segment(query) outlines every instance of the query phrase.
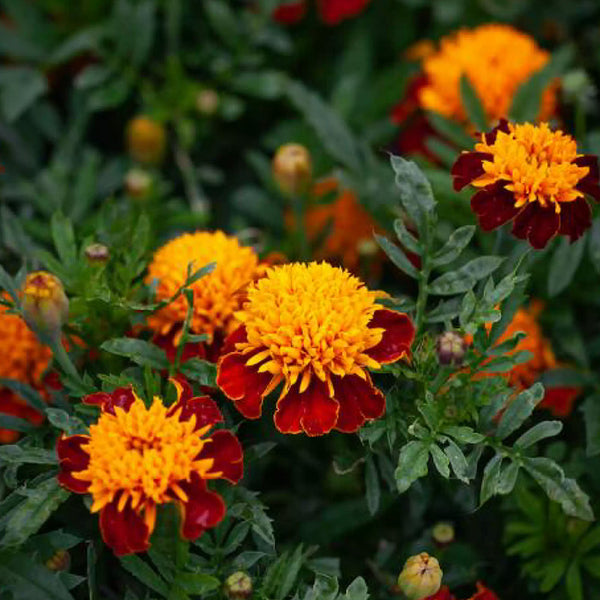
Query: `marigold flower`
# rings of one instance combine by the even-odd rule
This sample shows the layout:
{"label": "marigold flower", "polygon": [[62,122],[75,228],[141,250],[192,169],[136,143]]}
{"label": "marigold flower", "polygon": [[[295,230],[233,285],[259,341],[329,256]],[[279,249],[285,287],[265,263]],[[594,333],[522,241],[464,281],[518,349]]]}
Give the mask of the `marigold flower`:
{"label": "marigold flower", "polygon": [[188,540],[196,539],[207,529],[216,526],[225,515],[225,505],[219,495],[207,489],[206,480],[222,478],[236,484],[243,475],[242,450],[238,440],[231,432],[224,430],[211,431],[214,425],[223,421],[220,411],[209,397],[192,397],[191,388],[183,381],[171,380],[177,390],[177,403],[167,408],[159,397],[155,397],[149,409],[131,388],[118,388],[111,394],[101,392],[86,397],[83,402],[101,407],[99,421],[90,427],[89,435],[76,435],[60,438],[56,445],[60,464],[58,483],[73,492],[92,495],[91,513],[100,512],[100,528],[104,542],[119,556],[148,550],[150,536],[154,529],[158,506],[175,502],[181,513],[181,535]]}
{"label": "marigold flower", "polygon": [[[327,25],[334,26],[349,18],[353,18],[362,12],[370,0],[317,0],[317,6],[320,18]],[[305,0],[290,2],[282,4],[276,8],[273,14],[273,18],[280,23],[288,25],[297,23],[305,16],[307,5]]]}
{"label": "marigold flower", "polygon": [[[19,315],[9,313],[7,307],[0,305],[0,331],[2,331],[3,342],[0,352],[0,378],[14,379],[27,384],[43,392],[43,384],[44,374],[50,363],[53,354],[50,348],[42,344]],[[26,419],[34,424],[40,424],[43,420],[43,415],[33,409],[21,398],[10,390],[5,388],[0,388],[0,413]],[[0,428],[0,443],[13,443],[19,436],[18,432]]]}
{"label": "marigold flower", "polygon": [[366,420],[380,417],[385,409],[385,397],[373,385],[368,371],[408,356],[414,336],[414,327],[407,315],[382,308],[374,302],[382,294],[367,290],[361,281],[344,270],[325,263],[295,264],[271,268],[264,277],[249,287],[247,300],[236,316],[241,325],[226,341],[218,366],[217,383],[244,416],[251,419],[260,418],[264,398],[283,381],[283,386],[273,421],[281,433],[299,434],[303,431],[310,436],[322,435],[334,429],[344,432],[355,432]]}
{"label": "marigold flower", "polygon": [[444,585],[434,594],[427,597],[423,600],[456,600],[455,596],[451,593],[448,587]]}
{"label": "marigold flower", "polygon": [[166,132],[164,126],[160,123],[146,116],[137,116],[130,121],[127,127],[126,134],[127,147],[130,155],[134,160],[144,164],[154,164],[158,163],[162,160],[166,147]]}
{"label": "marigold flower", "polygon": [[417,555],[412,556],[407,560],[398,578],[398,585],[402,591],[409,600],[423,600],[429,596],[436,593],[440,588],[443,574],[437,559],[424,552]]}
{"label": "marigold flower", "polygon": [[[148,269],[147,284],[157,281],[156,296],[159,301],[171,298],[184,283],[188,274],[188,266],[192,264],[192,269],[198,269],[213,262],[217,263],[215,269],[191,285],[194,298],[194,306],[190,329],[194,334],[207,334],[212,342],[215,335],[224,337],[235,328],[233,316],[235,311],[240,308],[246,286],[258,276],[261,271],[257,255],[252,248],[241,247],[236,238],[219,231],[184,234],[172,240],[156,251]],[[176,300],[149,317],[148,324],[160,337],[182,326],[188,309],[187,300],[180,295]]]}
{"label": "marigold flower", "polygon": [[486,587],[482,582],[479,581],[476,583],[477,591],[474,595],[469,598],[469,600],[499,600],[498,596],[491,590]]}
{"label": "marigold flower", "polygon": [[[516,92],[520,86],[547,63],[550,57],[549,53],[539,47],[532,37],[505,24],[487,24],[471,29],[463,29],[441,40],[439,51],[423,59],[422,68],[426,81],[419,93],[419,103],[423,109],[437,112],[450,119],[465,121],[466,117],[460,90],[460,78],[465,75],[477,93],[489,122],[492,123],[507,115]],[[546,119],[554,113],[556,102],[556,85],[552,84],[544,91],[539,119]]]}
{"label": "marigold flower", "polygon": [[[532,357],[528,361],[515,365],[508,374],[508,381],[510,385],[519,391],[529,388],[537,381],[543,373],[560,367],[549,340],[544,336],[538,321],[538,317],[542,309],[542,303],[534,300],[529,307],[518,309],[514,317],[498,340],[498,344],[510,339],[519,332],[525,333],[525,337],[519,341],[517,345],[508,355],[523,351],[531,352]],[[546,389],[544,398],[538,407],[547,409],[552,412],[555,417],[566,417],[571,413],[574,402],[581,389],[572,387],[555,387]]]}
{"label": "marigold flower", "polygon": [[525,239],[536,249],[544,248],[550,239],[557,234],[567,236],[573,243],[591,226],[591,210],[585,198],[586,193],[600,202],[599,174],[597,156],[578,154],[575,139],[561,131],[552,131],[546,122],[536,126],[528,123],[516,125],[503,120],[489,133],[481,135],[481,141],[475,145],[474,151],[462,153],[453,166],[454,189],[458,191],[470,184],[479,189],[470,202],[484,232],[489,231],[513,220],[512,234],[521,239]]}
{"label": "marigold flower", "polygon": [[272,171],[273,177],[282,192],[287,195],[296,195],[305,192],[309,186],[312,179],[312,160],[309,151],[303,146],[299,144],[291,143],[280,146],[273,158],[272,165]]}
{"label": "marigold flower", "polygon": [[22,305],[23,317],[30,328],[45,341],[56,339],[60,336],[60,331],[68,315],[69,302],[60,279],[47,272],[37,271],[27,275],[22,290]]}

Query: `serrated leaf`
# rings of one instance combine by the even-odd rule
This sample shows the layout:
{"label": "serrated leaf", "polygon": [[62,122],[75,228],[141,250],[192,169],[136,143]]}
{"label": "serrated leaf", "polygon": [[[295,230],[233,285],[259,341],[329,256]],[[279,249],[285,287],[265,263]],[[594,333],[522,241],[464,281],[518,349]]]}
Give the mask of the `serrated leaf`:
{"label": "serrated leaf", "polygon": [[176,583],[188,594],[197,595],[201,596],[212,592],[220,587],[221,583],[219,579],[211,575],[204,573],[194,573],[180,572],[177,576]]}
{"label": "serrated leaf", "polygon": [[19,464],[57,464],[58,461],[55,450],[47,450],[42,448],[38,448],[15,445],[5,445],[0,447],[0,462]]}
{"label": "serrated leaf", "polygon": [[106,341],[101,345],[101,349],[107,352],[128,358],[141,366],[147,366],[159,370],[168,369],[169,362],[165,353],[162,349],[149,342],[139,339],[125,338],[114,338]]}
{"label": "serrated leaf", "polygon": [[462,104],[467,115],[471,123],[478,131],[486,131],[488,128],[487,118],[481,101],[466,74],[462,74],[460,81],[460,92]]}
{"label": "serrated leaf", "polygon": [[468,464],[465,456],[461,449],[452,440],[448,440],[444,451],[450,462],[453,471],[457,478],[467,484],[469,480],[467,476]]}
{"label": "serrated leaf", "polygon": [[444,245],[433,257],[433,266],[440,266],[448,264],[457,259],[468,245],[475,233],[476,227],[471,225],[467,225],[456,229],[450,236]]}
{"label": "serrated leaf", "polygon": [[480,494],[480,506],[486,503],[490,498],[498,493],[499,480],[501,467],[503,458],[501,454],[496,454],[487,464],[484,470]]}
{"label": "serrated leaf", "polygon": [[396,219],[394,222],[394,229],[399,241],[406,249],[419,255],[421,254],[422,250],[418,240],[414,236],[411,232],[408,231],[403,219]]}
{"label": "serrated leaf", "polygon": [[166,598],[169,593],[169,589],[165,581],[144,561],[139,557],[135,555],[127,555],[119,558],[122,566],[126,570],[142,583],[155,592]]}
{"label": "serrated leaf", "polygon": [[207,361],[197,358],[199,357],[194,357],[180,365],[180,372],[188,378],[193,380],[204,386],[215,387],[216,377],[216,365]]}
{"label": "serrated leaf", "polygon": [[401,494],[410,488],[413,482],[427,474],[428,470],[427,465],[429,457],[428,445],[420,441],[411,441],[401,449],[397,467],[394,474],[398,491]]}
{"label": "serrated leaf", "polygon": [[437,470],[444,478],[448,479],[450,476],[449,459],[436,444],[432,444],[429,448],[434,464]]}
{"label": "serrated leaf", "polygon": [[500,495],[506,495],[512,492],[517,480],[520,466],[517,462],[511,462],[501,469],[498,479],[496,493]]}
{"label": "serrated leaf", "polygon": [[451,295],[466,292],[474,287],[477,281],[486,277],[496,270],[504,260],[504,258],[495,256],[481,256],[470,261],[455,271],[445,273],[432,282],[429,286],[429,292],[434,295]]}
{"label": "serrated leaf", "polygon": [[567,238],[561,238],[557,247],[552,256],[548,273],[548,279],[547,283],[549,296],[554,297],[566,289],[570,285],[582,259],[585,245],[585,236],[573,243],[570,243]]}
{"label": "serrated leaf", "polygon": [[451,436],[461,443],[476,444],[484,440],[485,436],[475,431],[471,428],[467,426],[461,426],[447,425],[442,429],[443,433]]}
{"label": "serrated leaf", "polygon": [[544,398],[544,388],[539,382],[530,388],[520,393],[508,406],[500,419],[496,434],[502,440],[518,429],[531,414],[537,405]]}
{"label": "serrated leaf", "polygon": [[358,577],[352,581],[348,587],[344,596],[344,600],[368,600],[369,594],[367,585],[365,581],[362,577]]}
{"label": "serrated leaf", "polygon": [[562,431],[563,425],[561,421],[544,421],[535,425],[516,440],[514,446],[521,448],[527,448],[543,439],[557,435]]}
{"label": "serrated leaf", "polygon": [[374,234],[376,241],[393,263],[397,267],[406,274],[415,279],[419,277],[418,271],[410,261],[402,250],[387,239],[386,237]]}

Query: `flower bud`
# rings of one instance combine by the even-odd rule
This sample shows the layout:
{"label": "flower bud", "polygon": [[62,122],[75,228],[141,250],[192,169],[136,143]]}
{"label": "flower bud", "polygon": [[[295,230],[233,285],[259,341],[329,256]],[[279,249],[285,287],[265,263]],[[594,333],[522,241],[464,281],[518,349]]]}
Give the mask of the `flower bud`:
{"label": "flower bud", "polygon": [[459,334],[453,331],[448,331],[438,336],[436,343],[436,348],[438,359],[440,364],[458,366],[462,364],[467,348],[466,340]]}
{"label": "flower bud", "polygon": [[432,530],[432,536],[436,546],[440,547],[444,547],[448,545],[454,541],[455,536],[455,532],[454,527],[451,523],[447,522],[439,522],[435,524]]}
{"label": "flower bud", "polygon": [[277,151],[272,162],[272,171],[274,179],[283,193],[291,196],[305,192],[308,188],[312,180],[312,162],[310,154],[304,146],[292,143],[281,146]]}
{"label": "flower bud", "polygon": [[218,93],[212,89],[205,89],[198,92],[196,96],[196,107],[198,112],[206,116],[211,116],[215,114],[219,108],[220,100]]}
{"label": "flower bud", "polygon": [[97,265],[104,264],[108,261],[110,257],[110,253],[108,247],[102,244],[98,243],[93,243],[85,248],[85,254],[88,261],[91,264]]}
{"label": "flower bud", "polygon": [[131,120],[128,125],[126,134],[128,151],[131,157],[138,162],[145,164],[155,164],[161,162],[166,146],[166,133],[163,125],[145,116],[138,116]]}
{"label": "flower bud", "polygon": [[443,574],[437,559],[424,552],[417,555],[410,557],[406,562],[398,578],[398,586],[409,600],[420,600],[436,593],[440,588]]}
{"label": "flower bud", "polygon": [[230,600],[245,600],[251,597],[253,592],[253,588],[252,581],[249,575],[240,571],[232,574],[226,579],[224,588],[225,596]]}
{"label": "flower bud", "polygon": [[138,199],[144,199],[149,193],[152,186],[152,179],[150,174],[142,169],[135,168],[128,171],[125,177],[125,188],[129,196]]}
{"label": "flower bud", "polygon": [[47,568],[53,571],[65,571],[69,569],[70,563],[70,555],[68,551],[64,550],[58,550],[51,558],[47,560],[45,564]]}
{"label": "flower bud", "polygon": [[60,334],[61,327],[67,319],[69,303],[62,284],[58,278],[48,272],[38,271],[29,274],[26,278],[22,292],[22,309],[25,322],[43,341],[56,340]]}

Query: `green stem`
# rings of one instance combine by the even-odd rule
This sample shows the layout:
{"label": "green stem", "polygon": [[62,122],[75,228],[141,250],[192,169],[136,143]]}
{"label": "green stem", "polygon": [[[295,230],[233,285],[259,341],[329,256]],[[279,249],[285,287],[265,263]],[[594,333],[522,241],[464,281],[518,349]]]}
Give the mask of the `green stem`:
{"label": "green stem", "polygon": [[576,138],[581,146],[585,146],[586,124],[586,116],[584,107],[582,102],[578,100],[575,105],[575,126]]}
{"label": "green stem", "polygon": [[295,234],[296,240],[298,256],[300,260],[306,260],[310,257],[308,239],[306,234],[305,211],[305,197],[302,195],[294,195],[291,200],[296,228]]}
{"label": "green stem", "polygon": [[429,263],[429,258],[426,254],[423,258],[423,265],[419,275],[419,288],[416,306],[416,313],[415,322],[417,334],[420,338],[422,334],[422,328],[424,324],[426,307],[428,296],[428,282],[431,270]]}

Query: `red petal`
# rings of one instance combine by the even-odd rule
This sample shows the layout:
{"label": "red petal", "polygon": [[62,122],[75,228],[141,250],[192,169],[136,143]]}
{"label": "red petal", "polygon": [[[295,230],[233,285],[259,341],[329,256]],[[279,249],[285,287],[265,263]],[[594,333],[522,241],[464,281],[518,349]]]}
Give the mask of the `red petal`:
{"label": "red petal", "polygon": [[247,334],[245,326],[240,326],[233,332],[228,336],[222,346],[221,351],[221,356],[225,356],[230,353],[236,352],[236,344],[241,343],[247,342]]}
{"label": "red petal", "polygon": [[459,191],[474,180],[485,173],[482,164],[484,160],[493,160],[492,154],[481,152],[463,152],[457,159],[451,170],[451,174],[453,177],[453,184],[454,190]]}
{"label": "red petal", "polygon": [[99,392],[85,396],[82,400],[84,404],[92,405],[96,405],[101,408],[107,403],[111,401],[111,397],[108,393],[104,392]]}
{"label": "red petal", "polygon": [[415,329],[413,324],[408,315],[390,310],[386,309],[381,309],[376,311],[368,325],[371,328],[382,328],[385,330],[379,343],[365,352],[369,356],[381,364],[387,364],[395,362],[401,358],[410,354],[410,347],[414,339],[415,333]]}
{"label": "red petal", "polygon": [[298,384],[292,387],[286,395],[278,401],[274,419],[275,425],[280,432],[290,434],[296,434],[303,431],[310,436],[316,436],[325,434],[332,430],[336,423],[340,406],[337,401],[329,396],[328,386],[313,375],[309,387],[302,393],[298,393]]}
{"label": "red petal", "polygon": [[221,477],[233,483],[237,483],[243,477],[243,456],[242,447],[236,436],[229,431],[225,430],[219,430],[212,433],[210,438],[202,450],[198,457],[199,459],[214,458],[214,462],[211,472],[222,472]]}
{"label": "red petal", "polygon": [[245,364],[250,356],[235,352],[226,355],[218,363],[217,384],[227,396],[234,401],[236,407],[244,417],[251,419],[259,418],[262,412],[263,394],[272,377],[270,373],[258,373],[258,366],[249,367]]}
{"label": "red petal", "polygon": [[103,508],[100,513],[100,527],[103,540],[114,552],[118,556],[146,551],[149,546],[149,537],[150,533],[144,522],[143,518],[130,507],[129,502],[122,511],[117,510],[118,497]]}
{"label": "red petal", "polygon": [[527,239],[533,248],[538,249],[544,248],[548,242],[557,232],[559,228],[560,220],[559,214],[555,212],[553,207],[544,208],[535,203],[530,203],[515,219],[513,224],[512,233],[517,237],[521,239]]}
{"label": "red petal", "polygon": [[586,230],[590,228],[592,223],[591,218],[591,210],[587,201],[583,198],[579,198],[575,201],[561,204],[560,223],[560,228],[559,233],[568,236],[572,242],[578,239]]}
{"label": "red petal", "polygon": [[102,392],[89,395],[83,398],[83,403],[88,404],[96,405],[100,406],[103,411],[115,415],[115,407],[119,407],[127,412],[135,400],[133,390],[130,385],[129,387],[116,388],[113,392],[109,394]]}
{"label": "red petal", "polygon": [[192,389],[187,380],[178,377],[170,380],[177,389],[178,395],[178,401],[167,411],[169,416],[181,409],[179,420],[182,422],[189,420],[194,414],[196,418],[196,422],[195,431],[207,425],[212,425],[223,421],[223,416],[216,403],[209,396],[196,397],[192,398]]}
{"label": "red petal", "polygon": [[356,375],[334,378],[335,398],[340,403],[340,409],[336,429],[345,433],[351,433],[356,431],[368,420],[381,417],[385,411],[385,398],[381,391],[374,387],[370,380],[364,380]]}
{"label": "red petal", "polygon": [[370,0],[318,0],[318,7],[321,18],[326,25],[338,25],[342,20],[356,16],[365,8]]}
{"label": "red petal", "polygon": [[180,504],[182,511],[182,536],[189,540],[193,540],[199,537],[206,529],[214,527],[222,520],[225,514],[225,506],[223,501],[218,494],[208,491],[204,482],[197,473],[193,473],[190,481],[179,482],[180,486],[188,496],[188,502]]}
{"label": "red petal", "polygon": [[82,435],[75,435],[67,437],[61,437],[57,442],[56,449],[60,464],[60,470],[57,476],[58,481],[64,487],[73,492],[83,494],[87,492],[90,482],[84,481],[73,477],[73,473],[79,472],[87,469],[89,462],[89,455],[86,451],[82,449],[82,445],[89,442],[89,437]]}
{"label": "red petal", "polygon": [[485,231],[490,231],[500,226],[513,219],[522,209],[514,206],[515,201],[512,193],[505,189],[502,181],[482,189],[475,194],[471,200],[471,209],[477,214],[481,228]]}
{"label": "red petal", "polygon": [[279,6],[274,10],[273,15],[274,20],[282,24],[287,25],[295,24],[304,17],[306,10],[306,3],[302,0],[301,1],[288,4],[284,4]]}
{"label": "red petal", "polygon": [[510,130],[507,119],[501,118],[497,126],[492,129],[492,130],[485,134],[485,139],[487,144],[490,145],[494,144],[498,132],[501,131],[508,134]]}
{"label": "red petal", "polygon": [[[392,108],[391,119],[394,124],[403,124],[409,116],[413,114],[420,106],[419,97],[421,91],[428,83],[427,75],[421,74],[411,78],[408,82],[404,92],[403,98],[397,105]],[[433,131],[422,114],[420,122],[427,125],[429,134]]]}
{"label": "red petal", "polygon": [[600,177],[600,173],[598,165],[598,158],[593,155],[584,155],[573,161],[579,166],[585,166],[589,167],[589,171],[587,175],[580,180],[576,188],[584,193],[593,197],[596,201],[600,201],[600,188],[599,183]]}
{"label": "red petal", "polygon": [[546,388],[544,398],[537,408],[543,408],[549,410],[554,416],[563,418],[569,416],[572,411],[574,402],[581,391],[581,389],[573,387],[557,387],[553,388]]}

